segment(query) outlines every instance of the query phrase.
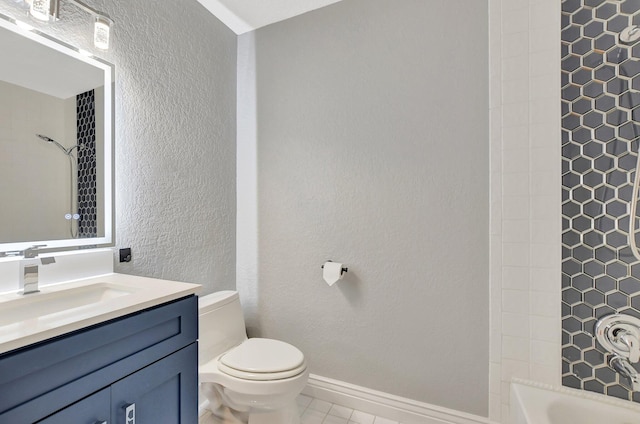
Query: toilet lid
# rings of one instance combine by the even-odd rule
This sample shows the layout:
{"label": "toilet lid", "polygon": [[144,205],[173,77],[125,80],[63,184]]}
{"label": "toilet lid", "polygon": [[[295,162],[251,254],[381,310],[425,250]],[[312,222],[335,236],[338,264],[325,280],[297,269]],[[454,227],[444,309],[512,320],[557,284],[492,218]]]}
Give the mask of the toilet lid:
{"label": "toilet lid", "polygon": [[[254,379],[275,379],[272,374],[279,374],[278,378],[286,378],[290,376],[299,374],[306,367],[303,353],[295,347],[287,343],[277,340],[258,338],[253,338],[245,341],[220,357],[219,362],[219,369],[228,374],[247,379],[251,374]],[[255,378],[261,375],[264,378]]]}

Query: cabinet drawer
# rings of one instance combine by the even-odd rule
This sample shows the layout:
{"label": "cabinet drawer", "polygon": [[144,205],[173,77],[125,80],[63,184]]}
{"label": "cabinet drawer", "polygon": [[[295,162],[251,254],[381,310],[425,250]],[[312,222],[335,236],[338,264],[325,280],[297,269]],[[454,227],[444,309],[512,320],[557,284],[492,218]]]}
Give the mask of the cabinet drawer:
{"label": "cabinet drawer", "polygon": [[103,423],[108,424],[110,422],[110,400],[111,396],[109,387],[85,398],[70,406],[38,422],[38,424],[94,424]]}
{"label": "cabinet drawer", "polygon": [[91,393],[95,392],[128,375],[194,342],[197,338],[197,297],[191,296],[179,300],[135,313],[15,351],[0,356],[0,423],[34,422],[53,413],[62,406],[71,404]]}

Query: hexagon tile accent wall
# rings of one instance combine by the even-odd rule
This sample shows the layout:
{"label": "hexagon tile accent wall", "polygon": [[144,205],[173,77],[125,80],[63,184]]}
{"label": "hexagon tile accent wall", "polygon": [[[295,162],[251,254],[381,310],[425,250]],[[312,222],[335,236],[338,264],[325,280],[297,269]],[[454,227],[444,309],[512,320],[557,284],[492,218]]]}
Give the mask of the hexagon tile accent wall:
{"label": "hexagon tile accent wall", "polygon": [[79,144],[84,147],[78,151],[77,170],[77,195],[78,213],[80,217],[78,228],[78,237],[83,238],[97,237],[97,217],[96,146],[95,97],[94,89],[76,96],[77,126],[77,139]]}
{"label": "hexagon tile accent wall", "polygon": [[629,222],[640,134],[640,41],[628,46],[618,41],[618,34],[627,26],[640,24],[640,0],[627,0],[620,2],[600,0],[563,0],[562,5],[562,214],[563,225],[562,300],[563,385],[640,402],[640,393],[630,391],[628,382],[607,365],[607,352],[594,339],[594,325],[599,317],[617,312],[640,317],[640,262],[634,256],[629,245]]}

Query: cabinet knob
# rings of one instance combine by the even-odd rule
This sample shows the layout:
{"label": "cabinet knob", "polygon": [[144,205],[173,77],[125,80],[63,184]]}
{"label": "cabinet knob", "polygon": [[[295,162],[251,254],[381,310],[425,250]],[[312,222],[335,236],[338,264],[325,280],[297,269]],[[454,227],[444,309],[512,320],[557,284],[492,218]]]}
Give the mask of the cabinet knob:
{"label": "cabinet knob", "polygon": [[125,424],[135,424],[135,402],[124,407],[125,409]]}

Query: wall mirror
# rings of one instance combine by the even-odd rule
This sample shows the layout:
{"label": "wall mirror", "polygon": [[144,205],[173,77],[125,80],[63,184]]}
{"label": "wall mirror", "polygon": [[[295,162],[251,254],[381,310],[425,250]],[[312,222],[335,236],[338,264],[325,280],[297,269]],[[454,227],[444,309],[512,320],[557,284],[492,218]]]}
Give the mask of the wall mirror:
{"label": "wall mirror", "polygon": [[41,244],[53,249],[112,244],[112,164],[113,66],[37,31],[27,25],[0,14],[0,155],[0,252],[20,250],[34,244]]}

